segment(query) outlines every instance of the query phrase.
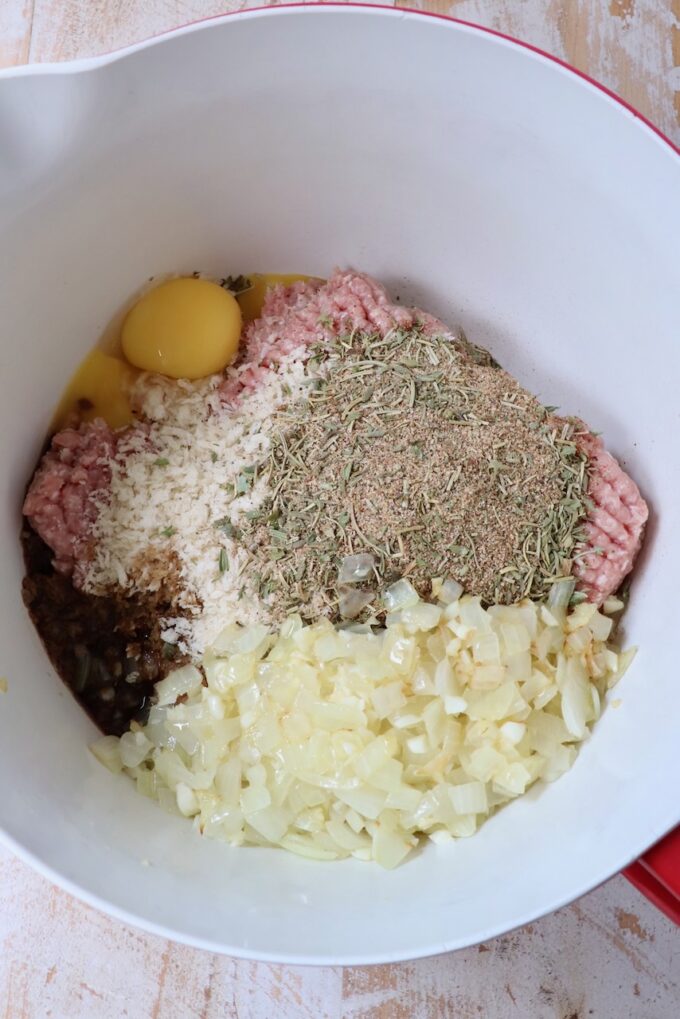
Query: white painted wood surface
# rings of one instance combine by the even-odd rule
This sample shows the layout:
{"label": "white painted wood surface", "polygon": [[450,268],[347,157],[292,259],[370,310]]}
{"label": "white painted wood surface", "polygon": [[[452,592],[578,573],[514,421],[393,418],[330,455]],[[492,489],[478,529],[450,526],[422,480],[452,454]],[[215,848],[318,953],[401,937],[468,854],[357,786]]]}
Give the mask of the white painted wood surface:
{"label": "white painted wood surface", "polygon": [[520,930],[471,949],[431,959],[380,967],[306,968],[244,962],[189,949],[123,926],[59,891],[6,852],[0,851],[0,1016],[4,1019],[345,1019],[672,1019],[680,1013],[680,932],[619,876],[569,907]]}
{"label": "white painted wood surface", "polygon": [[[569,907],[513,933],[466,951],[429,960],[371,968],[298,968],[243,962],[185,948],[123,926],[69,897],[0,848],[0,1019],[397,1019],[675,1019],[680,1013],[680,932],[619,877]],[[680,144],[680,0],[396,0],[398,6],[419,7],[476,22],[524,39],[572,63],[617,91]],[[228,0],[0,0],[0,66],[89,55],[112,49],[202,17],[257,4]]]}

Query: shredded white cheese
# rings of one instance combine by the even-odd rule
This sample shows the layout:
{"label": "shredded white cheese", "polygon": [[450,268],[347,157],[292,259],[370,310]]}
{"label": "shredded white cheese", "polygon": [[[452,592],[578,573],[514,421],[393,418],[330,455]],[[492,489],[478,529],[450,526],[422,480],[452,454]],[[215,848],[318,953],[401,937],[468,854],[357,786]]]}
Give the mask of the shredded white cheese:
{"label": "shredded white cheese", "polygon": [[309,382],[303,360],[293,355],[273,371],[264,371],[257,389],[242,396],[235,411],[223,406],[217,391],[221,375],[197,382],[163,380],[158,376],[141,376],[131,397],[146,425],[133,428],[121,441],[113,464],[110,490],[103,496],[93,534],[96,550],[83,587],[95,595],[117,586],[128,591],[157,591],[174,562],[181,590],[177,602],[181,615],[162,620],[164,639],[194,656],[200,655],[226,625],[235,622],[250,624],[265,616],[264,604],[251,596],[239,598],[248,556],[217,523],[226,519],[236,526],[244,513],[259,506],[269,493],[265,478],[244,485],[243,468],[256,463],[270,447],[273,411],[286,400],[301,396]]}

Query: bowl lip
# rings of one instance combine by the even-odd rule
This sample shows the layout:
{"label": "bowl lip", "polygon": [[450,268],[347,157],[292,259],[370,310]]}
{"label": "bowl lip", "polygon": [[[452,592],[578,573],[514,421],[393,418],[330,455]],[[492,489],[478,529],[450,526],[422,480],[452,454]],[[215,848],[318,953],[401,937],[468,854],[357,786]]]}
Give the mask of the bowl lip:
{"label": "bowl lip", "polygon": [[621,107],[669,148],[674,155],[680,157],[680,141],[677,143],[651,120],[617,92],[567,61],[536,45],[499,30],[447,14],[422,10],[406,6],[387,6],[362,0],[312,0],[308,2],[292,1],[273,6],[259,5],[198,18],[171,29],[162,30],[134,43],[104,51],[96,56],[77,58],[71,60],[21,64],[0,68],[0,80],[56,74],[72,74],[95,69],[115,62],[127,56],[177,37],[204,30],[228,19],[240,20],[305,12],[315,16],[330,11],[370,12],[399,18],[434,19],[453,24],[470,32],[488,35],[529,52],[557,66],[603,94],[615,104]]}
{"label": "bowl lip", "polygon": [[[595,876],[576,891],[558,895],[539,909],[533,908],[516,918],[511,925],[497,923],[471,936],[405,949],[357,954],[311,955],[253,949],[186,933],[132,912],[84,888],[25,847],[0,826],[0,843],[42,876],[79,900],[127,925],[193,948],[258,962],[311,966],[361,966],[387,964],[426,958],[473,946],[516,929],[553,912],[603,884],[671,830],[680,820],[677,810],[668,810],[668,817],[651,836],[643,838],[637,852],[620,851],[606,873]],[[657,126],[617,93],[566,61],[534,45],[497,30],[449,15],[406,7],[391,7],[353,0],[342,2],[295,2],[230,11],[195,20],[178,27],[157,33],[141,41],[94,56],[69,61],[19,65],[0,69],[0,83],[17,78],[76,74],[96,70],[167,41],[214,27],[229,20],[253,20],[263,17],[282,17],[291,15],[322,16],[327,13],[369,14],[415,20],[436,19],[467,33],[491,37],[510,47],[527,51],[531,58],[550,63],[589,89],[603,94],[613,107],[635,120],[648,136],[670,154],[680,170],[680,147]]]}

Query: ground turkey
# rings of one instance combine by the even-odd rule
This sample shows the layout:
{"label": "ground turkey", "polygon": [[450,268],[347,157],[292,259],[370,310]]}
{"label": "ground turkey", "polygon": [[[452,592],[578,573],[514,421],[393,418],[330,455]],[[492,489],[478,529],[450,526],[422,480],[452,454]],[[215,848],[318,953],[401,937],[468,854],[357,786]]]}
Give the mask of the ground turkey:
{"label": "ground turkey", "polygon": [[[396,327],[409,328],[420,322],[427,331],[441,332],[462,344],[447,328],[426,313],[393,304],[380,284],[364,274],[338,270],[326,283],[312,282],[273,287],[267,294],[261,317],[247,326],[238,371],[230,373],[220,389],[225,402],[234,404],[242,390],[256,387],[259,378],[291,353],[352,329],[385,334]],[[75,586],[81,586],[92,554],[90,537],[100,499],[105,498],[111,475],[109,464],[116,451],[116,435],[100,420],[74,429],[66,429],[56,434],[30,485],[23,510],[35,531],[54,552],[54,569],[72,577]],[[598,439],[589,432],[576,440],[589,461],[589,496],[592,506],[584,523],[589,542],[573,568],[580,588],[597,604],[618,589],[631,568],[640,546],[648,511],[638,489]],[[477,348],[467,345],[470,356],[491,358]]]}

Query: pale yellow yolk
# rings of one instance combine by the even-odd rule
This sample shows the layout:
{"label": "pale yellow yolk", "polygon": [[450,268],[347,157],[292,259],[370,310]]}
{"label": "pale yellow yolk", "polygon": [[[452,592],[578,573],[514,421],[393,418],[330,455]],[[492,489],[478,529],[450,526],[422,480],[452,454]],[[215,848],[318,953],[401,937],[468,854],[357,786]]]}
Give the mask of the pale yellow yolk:
{"label": "pale yellow yolk", "polygon": [[85,358],[70,381],[62,397],[54,418],[54,430],[62,428],[74,414],[78,421],[89,421],[97,417],[103,418],[111,428],[115,429],[131,423],[133,419],[127,395],[127,391],[132,373],[130,368],[118,357],[111,356],[100,349],[94,349]]}
{"label": "pale yellow yolk", "polygon": [[[115,429],[132,423],[134,419],[127,395],[136,373],[119,355],[108,353],[98,347],[91,351],[79,366],[63,394],[53,420],[53,431],[59,430],[75,418],[79,421],[89,421],[97,417],[103,418],[111,428]],[[244,323],[259,317],[267,290],[277,284],[290,285],[298,281],[307,281],[314,278],[299,274],[256,274],[249,274],[250,288],[238,296],[237,300]],[[128,328],[128,321],[146,299],[173,284],[190,284],[185,293],[197,294],[195,283],[204,284],[199,289],[205,294],[204,286],[217,291],[216,308],[224,308],[223,296],[227,298],[227,306],[232,307],[233,297],[215,284],[191,278],[169,281],[149,292],[134,305],[124,321],[123,332]],[[199,318],[195,317],[193,305],[188,315],[190,322],[190,335],[198,336],[197,322],[204,321],[207,306],[201,297],[196,304],[202,306]],[[115,340],[110,336],[106,346],[110,348],[117,347],[121,329],[120,324],[115,322]],[[139,362],[124,347],[127,360],[141,368]],[[160,370],[156,363],[150,368],[145,361],[144,370]],[[136,328],[133,320],[131,346],[134,345]],[[237,350],[239,332],[237,333],[233,351]],[[184,372],[180,377],[197,377]],[[240,333],[240,319],[237,326]]]}
{"label": "pale yellow yolk", "polygon": [[133,307],[123,323],[121,338],[123,352],[128,361],[137,368],[175,378],[197,379],[222,371],[234,358],[238,349],[242,320],[240,307],[233,295],[215,283],[193,277],[172,279],[147,292]]}

